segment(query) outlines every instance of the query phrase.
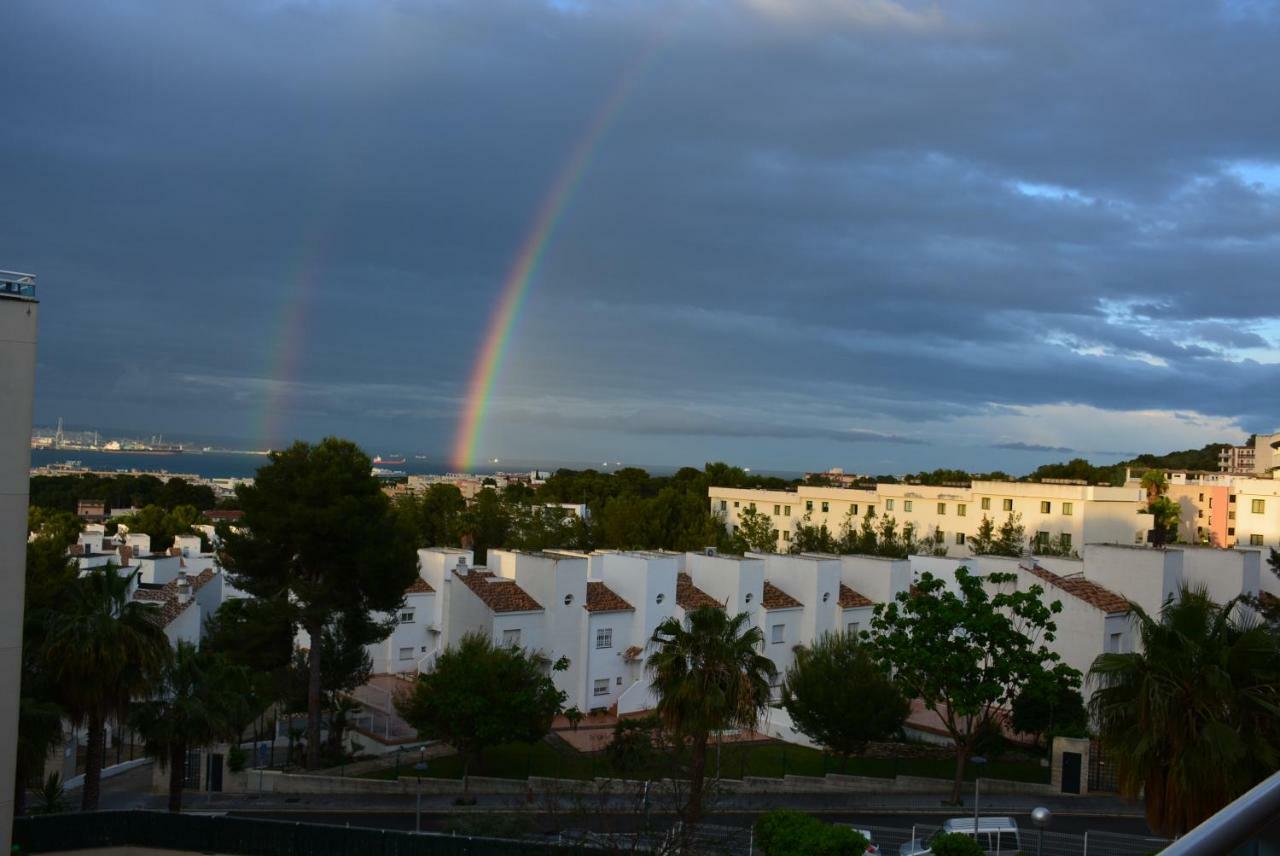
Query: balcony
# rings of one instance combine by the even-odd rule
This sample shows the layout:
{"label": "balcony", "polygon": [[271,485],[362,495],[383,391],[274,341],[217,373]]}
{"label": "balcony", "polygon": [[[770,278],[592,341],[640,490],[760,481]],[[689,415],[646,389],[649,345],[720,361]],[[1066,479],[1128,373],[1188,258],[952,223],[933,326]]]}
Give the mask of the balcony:
{"label": "balcony", "polygon": [[35,285],[36,275],[9,271],[0,271],[0,298],[13,298],[29,300],[35,300],[36,296]]}

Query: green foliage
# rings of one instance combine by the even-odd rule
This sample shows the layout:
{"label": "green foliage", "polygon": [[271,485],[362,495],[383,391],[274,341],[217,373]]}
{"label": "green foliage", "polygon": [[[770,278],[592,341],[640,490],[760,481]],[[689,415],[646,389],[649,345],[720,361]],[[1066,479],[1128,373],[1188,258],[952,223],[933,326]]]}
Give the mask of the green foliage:
{"label": "green foliage", "polygon": [[756,839],[762,850],[769,856],[862,856],[866,851],[869,842],[857,831],[848,826],[828,824],[810,815],[790,810],[775,810],[763,815],[757,820],[755,829]]}
{"label": "green foliage", "polygon": [[782,703],[798,729],[833,752],[845,756],[862,753],[868,741],[883,739],[898,732],[910,710],[909,704],[871,653],[855,636],[827,634],[812,646],[796,651],[794,664],[788,669],[782,688]]}
{"label": "green foliage", "polygon": [[247,754],[243,748],[237,744],[233,744],[229,748],[227,756],[227,762],[229,771],[233,773],[240,772],[245,769],[247,761]]}
{"label": "green foliage", "polygon": [[1096,658],[1089,674],[1096,687],[1090,703],[1105,747],[1116,766],[1122,791],[1129,795],[1145,794],[1147,822],[1158,833],[1169,836],[1184,833],[1280,767],[1280,651],[1276,634],[1266,626],[1234,617],[1237,599],[1220,606],[1212,601],[1203,587],[1185,589],[1154,618],[1134,604],[1132,611],[1140,639],[1137,653],[1105,653]]}
{"label": "green foliage", "polygon": [[487,636],[471,633],[439,655],[432,670],[418,678],[411,690],[395,702],[401,716],[426,739],[442,739],[456,747],[468,762],[481,760],[484,748],[511,741],[535,742],[548,734],[555,714],[559,712],[565,698],[535,659],[522,650],[511,646],[495,646]]}
{"label": "green foliage", "polygon": [[704,607],[687,612],[684,623],[672,616],[657,626],[650,641],[652,652],[645,667],[658,700],[655,711],[667,731],[675,740],[688,743],[691,751],[690,790],[683,820],[695,823],[701,815],[707,746],[710,732],[731,727],[753,728],[769,701],[771,685],[776,677],[776,667],[759,651],[764,642],[760,629],[752,626],[749,613],[729,617],[722,608]]}
{"label": "green foliage", "polygon": [[628,778],[647,768],[652,764],[657,743],[657,733],[659,722],[656,716],[650,716],[621,719],[614,726],[612,739],[606,751],[610,766],[621,777]]}
{"label": "green foliage", "polygon": [[815,527],[811,522],[811,514],[807,511],[802,520],[797,526],[792,538],[791,547],[791,553],[807,553],[811,552],[826,553],[835,553],[840,548],[836,539],[831,533],[825,523]]}
{"label": "green foliage", "polygon": [[969,545],[975,555],[991,555],[995,547],[995,523],[988,515],[984,514],[976,534],[969,538]]}
{"label": "green foliage", "polygon": [[175,536],[191,534],[200,517],[199,511],[192,505],[180,505],[168,510],[159,505],[152,504],[142,508],[135,514],[118,519],[117,524],[126,526],[129,532],[144,533],[150,536],[152,552],[160,552],[167,550],[173,544]]}
{"label": "green foliage", "polygon": [[934,837],[929,844],[930,850],[933,856],[985,856],[985,851],[973,836],[960,833],[944,833]]}
{"label": "green foliage", "polygon": [[1170,452],[1162,455],[1143,453],[1127,461],[1122,461],[1112,465],[1094,466],[1082,458],[1075,458],[1068,462],[1043,465],[1024,478],[1028,481],[1041,481],[1045,479],[1073,479],[1086,481],[1090,484],[1108,484],[1120,487],[1123,483],[1126,469],[1196,470],[1216,472],[1219,466],[1218,457],[1220,451],[1227,444],[1213,443],[1197,449]]}
{"label": "green foliage", "polygon": [[463,516],[466,509],[466,502],[456,484],[431,484],[424,493],[418,496],[408,495],[398,497],[395,502],[395,511],[414,534],[418,547],[443,546],[453,546],[460,543]]}
{"label": "green foliage", "polygon": [[1017,592],[1004,585],[1016,581],[1014,574],[992,573],[985,580],[960,567],[954,576],[959,592],[949,590],[946,581],[926,572],[909,591],[899,593],[893,602],[877,605],[872,623],[873,632],[869,642],[882,668],[891,670],[905,695],[922,699],[926,707],[937,712],[956,749],[957,764],[952,799],[958,800],[964,765],[982,728],[1004,707],[1011,703],[1028,681],[1059,663],[1061,658],[1042,643],[1053,640],[1057,627],[1052,617],[1063,609],[1060,601],[1045,604],[1041,585]]}
{"label": "green foliage", "polygon": [[1021,514],[1014,512],[1010,512],[1004,523],[1000,527],[996,538],[991,547],[990,553],[996,555],[1018,557],[1023,555],[1026,540],[1025,529],[1021,522]]}
{"label": "green foliage", "polygon": [[42,782],[40,787],[35,793],[36,798],[32,807],[32,813],[45,815],[62,813],[68,810],[68,806],[64,784],[58,772],[51,772]]}
{"label": "green foliage", "polygon": [[155,605],[130,600],[130,580],[108,565],[80,577],[68,588],[58,609],[47,612],[42,621],[42,646],[37,655],[56,699],[74,724],[85,723],[88,732],[82,810],[96,809],[104,740],[103,725],[108,718],[123,719],[132,699],[148,692],[160,678],[172,655]]}
{"label": "green foliage", "polygon": [[1059,663],[1053,670],[1037,674],[1022,687],[1011,706],[1011,725],[1016,731],[1037,736],[1037,743],[1042,736],[1058,736],[1081,737],[1087,735],[1088,717],[1080,690],[1081,676],[1077,671]]}
{"label": "green foliage", "polygon": [[740,515],[736,535],[743,543],[748,550],[764,553],[775,553],[777,541],[774,532],[774,526],[772,517],[749,507],[744,509]]}
{"label": "green foliage", "polygon": [[75,514],[79,500],[102,500],[109,510],[156,505],[167,511],[181,505],[189,505],[203,510],[215,507],[216,499],[212,488],[206,485],[194,485],[180,478],[171,478],[165,481],[150,475],[122,475],[108,476],[88,474],[63,476],[32,476],[30,484],[30,505],[46,509],[63,511]]}
{"label": "green foliage", "polygon": [[487,549],[504,546],[512,525],[509,511],[503,504],[495,488],[487,487],[479,492],[460,518],[462,532],[470,541],[476,564],[483,564],[487,559]]}
{"label": "green foliage", "polygon": [[222,655],[200,648],[189,642],[181,641],[156,682],[149,688],[148,699],[134,704],[130,714],[131,725],[143,737],[147,754],[170,767],[169,811],[180,811],[184,780],[181,772],[189,749],[202,747],[223,739],[237,739],[241,726],[252,716],[248,703],[249,672],[243,667],[230,665]]}
{"label": "green foliage", "polygon": [[1152,515],[1152,544],[1157,547],[1177,540],[1177,531],[1180,519],[1181,509],[1177,502],[1166,496],[1158,495],[1150,501],[1143,513]]}
{"label": "green foliage", "polygon": [[222,559],[233,584],[257,598],[268,600],[287,612],[291,625],[301,625],[313,641],[309,651],[307,765],[318,766],[323,664],[321,638],[326,628],[340,626],[346,637],[364,642],[386,637],[391,627],[374,623],[370,614],[391,612],[403,602],[404,590],[416,577],[417,563],[413,535],[393,513],[379,481],[371,475],[371,460],[351,442],[328,437],[315,445],[299,442],[284,450],[271,453],[269,463],[258,470],[254,483],[237,486],[237,496],[244,512],[240,527],[224,527]]}
{"label": "green foliage", "polygon": [[294,637],[290,606],[277,598],[233,598],[224,602],[206,622],[202,649],[221,654],[231,664],[245,667],[250,675],[251,707],[259,713],[274,702],[284,700],[289,694],[290,666],[293,654]]}
{"label": "green foliage", "polygon": [[76,541],[83,528],[83,521],[73,513],[50,508],[46,508],[32,505],[28,509],[28,533],[39,539],[45,539],[60,545],[64,550]]}

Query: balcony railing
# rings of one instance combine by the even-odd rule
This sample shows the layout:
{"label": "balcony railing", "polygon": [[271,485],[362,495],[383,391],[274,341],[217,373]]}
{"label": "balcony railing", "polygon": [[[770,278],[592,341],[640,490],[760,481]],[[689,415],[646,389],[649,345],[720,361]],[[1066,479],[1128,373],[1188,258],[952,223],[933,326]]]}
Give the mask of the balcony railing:
{"label": "balcony railing", "polygon": [[1280,773],[1276,773],[1219,811],[1162,851],[1162,856],[1192,856],[1196,854],[1262,854],[1277,852],[1280,845]]}
{"label": "balcony railing", "polygon": [[36,295],[35,288],[35,275],[8,271],[0,271],[0,296],[9,296],[30,299],[34,299]]}

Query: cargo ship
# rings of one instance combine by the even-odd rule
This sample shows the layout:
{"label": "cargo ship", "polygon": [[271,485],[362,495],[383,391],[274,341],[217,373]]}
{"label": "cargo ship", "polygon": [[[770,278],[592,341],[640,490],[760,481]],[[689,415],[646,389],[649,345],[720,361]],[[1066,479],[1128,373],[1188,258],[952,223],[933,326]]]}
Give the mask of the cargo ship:
{"label": "cargo ship", "polygon": [[390,465],[403,465],[406,461],[404,456],[392,455],[386,457],[380,456],[376,456],[372,462],[375,466]]}

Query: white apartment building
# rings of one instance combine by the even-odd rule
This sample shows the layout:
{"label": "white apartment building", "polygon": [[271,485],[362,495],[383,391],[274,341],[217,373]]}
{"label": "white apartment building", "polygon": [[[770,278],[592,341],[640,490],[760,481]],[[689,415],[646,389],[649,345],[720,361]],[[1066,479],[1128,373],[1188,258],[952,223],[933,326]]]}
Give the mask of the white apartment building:
{"label": "white apartment building", "polygon": [[1219,467],[1222,472],[1245,475],[1253,475],[1267,477],[1280,466],[1280,433],[1253,435],[1241,446],[1229,446],[1219,451]]}
{"label": "white apartment building", "polygon": [[839,537],[848,524],[856,531],[868,510],[878,519],[885,514],[893,517],[900,533],[910,524],[917,540],[938,535],[952,557],[973,555],[968,543],[986,516],[998,527],[1011,513],[1018,514],[1029,539],[1063,540],[1075,549],[1086,543],[1143,543],[1151,520],[1138,515],[1146,504],[1145,493],[1137,486],[1115,487],[1071,484],[976,481],[968,487],[880,484],[874,489],[813,487],[800,485],[793,490],[764,490],[709,487],[710,511],[721,516],[731,533],[739,525],[742,513],[749,508],[770,518],[777,533],[776,550],[788,552],[796,529],[803,521],[814,526],[826,525],[833,536]]}

